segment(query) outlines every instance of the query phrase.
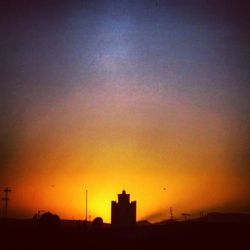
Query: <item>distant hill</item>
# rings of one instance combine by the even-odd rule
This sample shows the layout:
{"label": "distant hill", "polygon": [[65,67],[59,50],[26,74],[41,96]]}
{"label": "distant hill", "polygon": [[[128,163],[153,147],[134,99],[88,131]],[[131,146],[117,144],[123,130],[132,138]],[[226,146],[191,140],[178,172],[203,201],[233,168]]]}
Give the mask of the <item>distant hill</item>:
{"label": "distant hill", "polygon": [[[186,221],[180,220],[173,220],[174,223],[178,223],[195,222],[199,222],[218,223],[239,223],[250,224],[250,214],[234,213],[227,213],[211,212],[213,213],[209,213],[204,216],[200,218],[196,218],[187,220]],[[162,225],[169,224],[172,222],[169,220],[164,220],[153,224],[156,225]]]}
{"label": "distant hill", "polygon": [[151,223],[150,222],[146,220],[141,220],[143,221],[139,221],[135,224],[138,226],[148,226],[153,224]]}
{"label": "distant hill", "polygon": [[168,219],[166,220],[165,220],[154,223],[154,225],[162,225],[174,223],[179,222],[177,219],[173,219],[173,220]]}
{"label": "distant hill", "polygon": [[214,212],[206,215],[202,218],[200,218],[204,221],[209,222],[217,222],[240,223],[250,223],[250,214],[232,213],[220,213]]}

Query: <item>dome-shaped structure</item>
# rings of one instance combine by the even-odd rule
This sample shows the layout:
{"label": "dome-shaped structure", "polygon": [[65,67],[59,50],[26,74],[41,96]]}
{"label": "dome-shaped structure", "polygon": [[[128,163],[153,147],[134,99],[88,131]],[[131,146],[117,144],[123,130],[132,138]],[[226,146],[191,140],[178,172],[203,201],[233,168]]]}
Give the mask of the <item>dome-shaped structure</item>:
{"label": "dome-shaped structure", "polygon": [[92,225],[95,227],[99,227],[98,228],[102,226],[103,224],[103,219],[100,217],[96,217],[93,221]]}

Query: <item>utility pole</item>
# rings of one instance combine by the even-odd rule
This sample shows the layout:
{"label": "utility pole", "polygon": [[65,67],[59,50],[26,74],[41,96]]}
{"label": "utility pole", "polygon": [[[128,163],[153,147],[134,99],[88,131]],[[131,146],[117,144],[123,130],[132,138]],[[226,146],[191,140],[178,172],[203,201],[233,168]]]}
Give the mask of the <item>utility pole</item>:
{"label": "utility pole", "polygon": [[40,218],[41,213],[47,211],[45,210],[38,210],[37,217],[38,221]]}
{"label": "utility pole", "polygon": [[11,189],[7,187],[2,191],[5,193],[5,197],[1,199],[5,202],[5,218],[7,218],[8,205],[8,201],[10,200],[8,197],[8,195],[11,191]]}
{"label": "utility pole", "polygon": [[191,214],[186,213],[182,213],[182,217],[183,216],[185,221],[187,221],[187,218],[191,216]]}
{"label": "utility pole", "polygon": [[204,220],[204,212],[202,210],[200,213],[200,221]]}
{"label": "utility pole", "polygon": [[86,188],[86,197],[85,195],[86,200],[85,209],[86,209],[85,214],[85,220],[87,223],[88,216],[87,218],[88,214],[88,191]]}
{"label": "utility pole", "polygon": [[170,220],[172,224],[173,222],[173,211],[171,206],[170,208]]}

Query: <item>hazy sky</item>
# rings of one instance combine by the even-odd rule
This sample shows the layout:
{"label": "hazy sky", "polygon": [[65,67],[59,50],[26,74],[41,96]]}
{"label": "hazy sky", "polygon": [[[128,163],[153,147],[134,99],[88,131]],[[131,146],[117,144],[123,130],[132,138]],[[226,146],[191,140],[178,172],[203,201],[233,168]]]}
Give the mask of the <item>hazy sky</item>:
{"label": "hazy sky", "polygon": [[89,213],[91,217],[102,216],[106,222],[110,220],[110,202],[124,187],[138,203],[138,219],[148,218],[154,221],[169,217],[168,208],[172,205],[177,218],[182,211],[196,214],[200,211],[223,211],[250,212],[249,126],[250,122],[250,54],[249,9],[247,1],[184,0],[106,1],[0,1],[0,91],[0,187],[12,187],[10,210],[11,216],[31,216],[39,209],[49,210],[64,218],[84,218],[84,189],[89,189]]}

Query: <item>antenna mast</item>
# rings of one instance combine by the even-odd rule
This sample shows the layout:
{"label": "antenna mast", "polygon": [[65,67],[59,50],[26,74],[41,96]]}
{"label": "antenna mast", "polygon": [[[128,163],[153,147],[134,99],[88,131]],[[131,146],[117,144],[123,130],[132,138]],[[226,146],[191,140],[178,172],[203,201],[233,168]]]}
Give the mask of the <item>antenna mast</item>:
{"label": "antenna mast", "polygon": [[87,222],[88,208],[88,191],[86,188],[86,196],[85,197],[86,199],[85,203],[86,201],[85,207],[86,211],[85,212],[85,221]]}

